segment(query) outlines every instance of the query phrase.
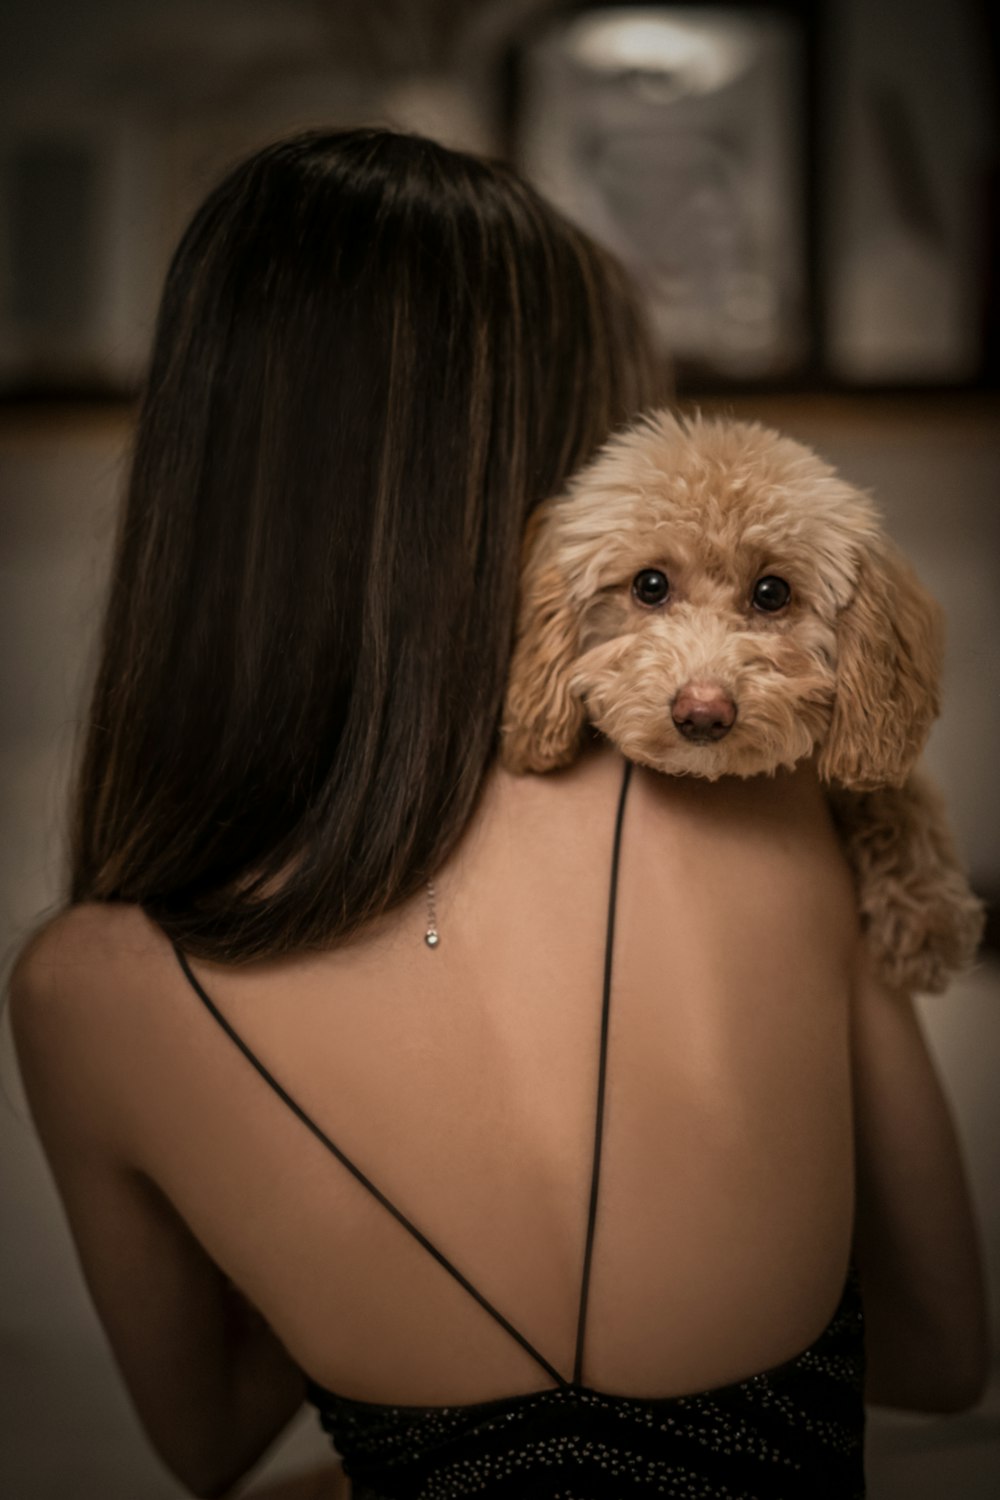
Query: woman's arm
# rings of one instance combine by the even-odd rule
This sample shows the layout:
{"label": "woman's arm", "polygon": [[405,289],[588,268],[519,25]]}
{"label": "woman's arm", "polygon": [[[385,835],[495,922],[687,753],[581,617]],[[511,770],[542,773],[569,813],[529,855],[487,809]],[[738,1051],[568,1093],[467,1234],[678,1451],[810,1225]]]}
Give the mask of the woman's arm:
{"label": "woman's arm", "polygon": [[63,940],[58,965],[49,961],[45,937],[32,943],[15,969],[10,986],[11,1021],[22,1076],[32,1115],[68,1219],[85,1280],[135,1409],[152,1444],[170,1470],[198,1497],[220,1497],[244,1476],[300,1408],[304,1395],[303,1376],[272,1332],[210,1258],[155,1183],[123,1161],[107,1105],[107,1006],[90,995],[70,994],[64,977],[75,972]]}
{"label": "woman's arm", "polygon": [[853,998],[852,1039],[857,1168],[855,1246],[865,1307],[868,1368],[865,1396],[869,1403],[925,1412],[956,1412],[969,1409],[981,1399],[990,1375],[988,1299],[979,1235],[954,1123],[910,996],[887,988],[875,975],[864,943],[859,944]]}

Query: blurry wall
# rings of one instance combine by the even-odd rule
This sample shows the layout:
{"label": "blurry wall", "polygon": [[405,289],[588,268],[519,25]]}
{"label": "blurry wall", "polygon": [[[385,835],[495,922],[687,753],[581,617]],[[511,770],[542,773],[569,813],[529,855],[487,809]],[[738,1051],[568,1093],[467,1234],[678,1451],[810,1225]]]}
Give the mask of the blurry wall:
{"label": "blurry wall", "polygon": [[0,11],[0,389],[134,390],[140,378],[165,261],[192,209],[229,163],[267,139],[310,124],[381,122],[425,131],[448,143],[514,155],[547,194],[625,257],[643,283],[666,347],[702,378],[817,377],[848,383],[968,382],[983,370],[984,303],[991,299],[994,339],[998,297],[990,258],[1000,247],[996,208],[997,150],[996,42],[985,0],[778,0],[773,5],[606,7],[533,0],[214,0],[210,7],[193,0],[46,0],[30,8],[21,0]]}

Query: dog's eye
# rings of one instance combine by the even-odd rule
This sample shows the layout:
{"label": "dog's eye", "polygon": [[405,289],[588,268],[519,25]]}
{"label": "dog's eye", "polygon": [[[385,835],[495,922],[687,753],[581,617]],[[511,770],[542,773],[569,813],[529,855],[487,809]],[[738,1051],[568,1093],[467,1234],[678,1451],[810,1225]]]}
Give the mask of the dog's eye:
{"label": "dog's eye", "polygon": [[758,579],[754,586],[752,598],[753,605],[758,609],[767,612],[775,612],[785,607],[790,600],[791,590],[787,582],[781,578],[773,575],[769,575]]}
{"label": "dog's eye", "polygon": [[660,604],[667,597],[669,590],[669,583],[665,574],[660,569],[646,568],[639,571],[633,579],[632,590],[635,597],[644,605],[653,606]]}

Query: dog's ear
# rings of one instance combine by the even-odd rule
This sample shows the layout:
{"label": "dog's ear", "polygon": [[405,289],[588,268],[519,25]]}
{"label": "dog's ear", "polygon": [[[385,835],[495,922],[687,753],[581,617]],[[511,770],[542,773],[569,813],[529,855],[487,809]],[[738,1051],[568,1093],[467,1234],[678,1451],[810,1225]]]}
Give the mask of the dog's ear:
{"label": "dog's ear", "polygon": [[558,498],[540,503],[528,519],[522,548],[521,587],[517,632],[510,666],[501,729],[501,759],[506,768],[516,773],[551,770],[573,762],[585,719],[585,709],[570,687],[571,670],[577,654],[579,633],[577,612],[570,597],[569,582],[558,563],[552,517]]}
{"label": "dog's ear", "polygon": [[819,759],[819,774],[829,782],[859,791],[902,784],[917,760],[930,727],[939,710],[939,686],[944,640],[943,613],[934,599],[924,590],[907,562],[886,538],[881,537],[860,557],[852,599],[839,615],[837,626],[838,652],[835,698],[830,729]]}

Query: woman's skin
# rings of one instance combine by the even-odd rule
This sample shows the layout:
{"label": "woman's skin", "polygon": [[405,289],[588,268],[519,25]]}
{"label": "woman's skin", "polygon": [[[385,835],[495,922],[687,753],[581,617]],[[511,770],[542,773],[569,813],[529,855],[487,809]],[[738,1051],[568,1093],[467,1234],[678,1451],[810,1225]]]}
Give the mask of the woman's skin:
{"label": "woman's skin", "polygon": [[[980,1398],[988,1366],[984,1273],[955,1131],[909,998],[883,990],[866,967],[850,878],[811,763],[789,774],[712,783],[634,771],[622,833],[602,1161],[583,1383],[603,1391],[666,1397],[731,1382],[792,1357],[819,1335],[840,1299],[853,1234],[866,1306],[869,1400],[921,1410],[961,1410]],[[488,1400],[551,1385],[543,1370],[383,1209],[272,1092],[192,993],[164,936],[137,907],[88,904],[56,918],[26,953],[11,984],[14,1031],[31,1106],[70,1220],[87,1281],[140,1417],[163,1459],[198,1494],[219,1494],[243,1474],[299,1408],[305,1373],[339,1393],[377,1402],[444,1404]],[[614,820],[623,760],[597,737],[570,770],[515,778],[496,765],[458,850],[435,878],[440,947],[425,946],[426,904],[421,894],[339,950],[234,968],[192,959],[193,972],[252,1049],[312,1118],[566,1378],[571,1378],[593,1147],[603,956]]]}

